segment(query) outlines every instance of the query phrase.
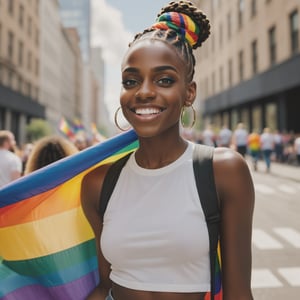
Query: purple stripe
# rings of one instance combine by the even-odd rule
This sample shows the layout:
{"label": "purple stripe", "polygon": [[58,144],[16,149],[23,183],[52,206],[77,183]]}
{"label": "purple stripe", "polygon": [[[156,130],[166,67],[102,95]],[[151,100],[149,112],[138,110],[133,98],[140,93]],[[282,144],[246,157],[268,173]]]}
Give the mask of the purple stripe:
{"label": "purple stripe", "polygon": [[16,290],[12,292],[1,298],[1,300],[22,300],[26,299],[59,300],[84,300],[95,287],[97,285],[99,276],[98,275],[98,270],[96,270],[77,280],[71,282],[67,284],[49,288],[38,285],[33,285],[24,287]]}

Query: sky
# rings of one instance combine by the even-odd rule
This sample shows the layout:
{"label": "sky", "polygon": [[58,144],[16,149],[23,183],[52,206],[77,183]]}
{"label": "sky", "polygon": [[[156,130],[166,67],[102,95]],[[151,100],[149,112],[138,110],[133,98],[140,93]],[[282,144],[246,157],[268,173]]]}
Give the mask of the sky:
{"label": "sky", "polygon": [[110,114],[111,120],[119,104],[119,95],[121,87],[121,74],[120,69],[122,58],[128,47],[128,43],[131,42],[135,34],[142,31],[154,23],[157,15],[161,8],[169,2],[168,0],[96,0],[92,0],[92,15],[91,38],[91,43],[93,47],[101,47],[103,57],[105,64],[105,101]]}

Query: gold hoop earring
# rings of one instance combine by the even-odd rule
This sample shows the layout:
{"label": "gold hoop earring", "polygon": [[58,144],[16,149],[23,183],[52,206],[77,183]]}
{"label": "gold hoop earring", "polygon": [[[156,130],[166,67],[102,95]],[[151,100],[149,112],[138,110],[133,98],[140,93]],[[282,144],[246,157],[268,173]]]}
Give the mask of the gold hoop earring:
{"label": "gold hoop earring", "polygon": [[192,128],[194,125],[196,121],[196,112],[194,108],[193,109],[193,105],[189,106],[191,107],[193,114],[193,118],[192,122],[190,126],[186,126],[184,123],[184,121],[185,109],[188,106],[183,106],[182,110],[181,111],[181,115],[180,117],[182,126],[184,127],[182,128]]}
{"label": "gold hoop earring", "polygon": [[117,128],[122,131],[126,131],[130,129],[130,125],[129,127],[124,129],[125,128],[121,128],[118,123],[118,114],[121,109],[121,105],[116,111],[114,115],[114,122]]}

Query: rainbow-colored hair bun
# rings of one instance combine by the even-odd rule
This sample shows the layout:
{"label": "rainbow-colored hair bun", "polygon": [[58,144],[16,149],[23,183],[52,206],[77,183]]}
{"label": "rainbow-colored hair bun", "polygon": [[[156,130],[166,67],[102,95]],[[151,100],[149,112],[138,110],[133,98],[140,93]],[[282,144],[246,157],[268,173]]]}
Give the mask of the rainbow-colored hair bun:
{"label": "rainbow-colored hair bun", "polygon": [[184,38],[192,48],[197,42],[199,37],[200,28],[188,15],[176,12],[165,12],[159,16],[152,28],[166,30],[171,29],[175,31],[179,35]]}

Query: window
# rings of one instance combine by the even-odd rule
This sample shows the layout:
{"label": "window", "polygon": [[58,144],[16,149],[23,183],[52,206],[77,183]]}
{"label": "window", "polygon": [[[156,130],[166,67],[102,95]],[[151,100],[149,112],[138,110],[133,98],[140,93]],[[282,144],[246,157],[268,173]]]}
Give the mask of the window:
{"label": "window", "polygon": [[39,73],[39,62],[37,58],[35,61],[35,73],[37,77]]}
{"label": "window", "polygon": [[291,53],[294,54],[298,52],[299,50],[299,24],[298,15],[298,11],[296,10],[290,14],[290,29],[291,47]]}
{"label": "window", "polygon": [[222,24],[220,24],[219,29],[219,41],[220,49],[222,47],[223,39],[223,29]]}
{"label": "window", "polygon": [[31,36],[32,30],[32,21],[31,17],[28,17],[28,32],[29,38]]}
{"label": "window", "polygon": [[229,87],[231,87],[233,82],[233,75],[232,70],[233,72],[232,63],[232,59],[229,59],[228,64],[228,81]]}
{"label": "window", "polygon": [[258,57],[257,56],[257,40],[255,40],[251,43],[252,57],[252,70],[253,74],[256,74],[257,72],[257,64],[258,66],[257,61]]}
{"label": "window", "polygon": [[25,6],[21,5],[19,7],[19,25],[22,26],[23,26],[24,22],[24,7]]}
{"label": "window", "polygon": [[244,55],[243,50],[240,50],[238,54],[239,68],[239,78],[241,82],[244,78]]}
{"label": "window", "polygon": [[227,17],[227,34],[229,40],[231,37],[231,14],[232,13],[228,12]]}
{"label": "window", "polygon": [[243,24],[243,18],[244,4],[244,0],[239,0],[238,3],[238,24],[239,28],[241,28]]}
{"label": "window", "polygon": [[30,71],[32,66],[32,56],[31,52],[28,52],[27,65],[28,71]]}
{"label": "window", "polygon": [[251,17],[254,17],[256,15],[257,11],[257,1],[255,0],[251,0]]}
{"label": "window", "polygon": [[215,94],[215,74],[213,71],[212,76],[212,94]]}
{"label": "window", "polygon": [[269,48],[270,64],[273,65],[276,63],[276,28],[274,25],[273,27],[269,29]]}
{"label": "window", "polygon": [[221,65],[219,71],[220,86],[220,90],[223,90],[223,68]]}
{"label": "window", "polygon": [[21,76],[19,76],[18,79],[18,91],[22,94],[23,85],[23,81]]}
{"label": "window", "polygon": [[19,41],[19,47],[18,51],[19,49],[18,56],[18,62],[19,66],[22,66],[23,64],[23,48],[24,50],[23,42],[21,41]]}
{"label": "window", "polygon": [[13,59],[13,49],[14,39],[14,35],[10,30],[8,33],[8,39],[7,52],[7,56],[10,61],[14,60]]}
{"label": "window", "polygon": [[14,0],[10,0],[6,2],[8,2],[8,11],[10,15],[13,15],[14,5]]}

